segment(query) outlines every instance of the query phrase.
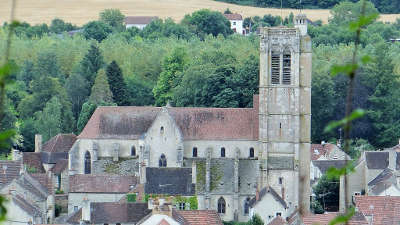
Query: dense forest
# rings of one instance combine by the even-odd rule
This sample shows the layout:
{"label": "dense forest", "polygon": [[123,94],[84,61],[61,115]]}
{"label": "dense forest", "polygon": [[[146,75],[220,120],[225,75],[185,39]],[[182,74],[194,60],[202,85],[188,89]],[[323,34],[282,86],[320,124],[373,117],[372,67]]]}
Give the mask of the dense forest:
{"label": "dense forest", "polygon": [[[231,3],[242,5],[247,5],[261,7],[270,7],[279,8],[282,6],[283,8],[304,9],[328,9],[332,8],[339,3],[355,3],[359,1],[355,0],[301,0],[303,1],[295,0],[237,0],[216,0]],[[400,0],[372,0],[372,2],[378,10],[382,13],[400,13]]]}
{"label": "dense forest", "polygon": [[[106,10],[101,13],[98,21],[92,21],[80,28],[56,18],[49,26],[45,24],[32,26],[24,22],[16,29],[12,44],[12,60],[18,69],[13,72],[14,82],[6,88],[7,108],[2,129],[14,128],[19,132],[13,143],[15,147],[25,151],[33,151],[35,133],[43,134],[44,141],[61,132],[79,134],[97,106],[108,105],[151,105],[162,106],[168,103],[175,106],[226,107],[252,107],[252,96],[258,92],[259,60],[259,39],[257,35],[244,36],[232,34],[229,23],[221,13],[205,10],[198,11],[186,16],[179,24],[171,20],[155,20],[142,30],[134,28],[125,29],[122,23],[124,16],[117,10]],[[400,23],[386,24],[375,22],[367,27],[362,36],[362,48],[359,55],[371,55],[373,62],[358,70],[354,99],[355,107],[366,109],[367,115],[355,123],[352,135],[355,144],[380,148],[392,146],[398,142],[400,131],[400,44],[389,41],[400,36]],[[330,121],[341,119],[344,114],[345,90],[348,80],[344,75],[330,76],[330,66],[351,60],[353,35],[348,31],[348,23],[357,15],[356,4],[341,3],[332,9],[334,17],[328,25],[316,24],[308,28],[313,41],[312,113],[312,142],[329,141],[340,137],[339,130],[323,133],[324,128]],[[271,26],[280,24],[281,18],[267,15],[263,17],[245,18],[255,26]],[[4,24],[0,30],[0,51],[4,50],[8,25]],[[368,12],[377,12],[371,3],[368,8]],[[289,17],[283,22],[292,27]]]}

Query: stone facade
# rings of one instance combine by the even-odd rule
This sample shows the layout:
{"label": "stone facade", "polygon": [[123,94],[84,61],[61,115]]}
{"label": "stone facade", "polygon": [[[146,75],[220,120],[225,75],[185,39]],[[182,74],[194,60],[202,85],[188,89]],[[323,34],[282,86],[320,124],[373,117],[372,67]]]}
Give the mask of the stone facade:
{"label": "stone facade", "polygon": [[[246,202],[255,196],[257,190],[267,187],[273,188],[288,205],[287,215],[299,208],[305,211],[309,210],[309,190],[311,98],[311,41],[307,33],[307,24],[304,16],[297,16],[294,28],[261,28],[260,57],[260,95],[254,98],[254,107],[245,109],[154,107],[98,107],[69,153],[69,174],[82,174],[87,173],[98,174],[111,173],[139,175],[141,184],[146,184],[146,167],[183,167],[192,168],[192,183],[195,183],[199,209],[217,210],[223,220],[234,220],[247,221],[250,215],[244,210]],[[272,67],[272,58],[277,59],[275,53],[279,51],[278,69]],[[272,73],[274,68],[274,77],[278,73],[278,83],[272,81]]]}

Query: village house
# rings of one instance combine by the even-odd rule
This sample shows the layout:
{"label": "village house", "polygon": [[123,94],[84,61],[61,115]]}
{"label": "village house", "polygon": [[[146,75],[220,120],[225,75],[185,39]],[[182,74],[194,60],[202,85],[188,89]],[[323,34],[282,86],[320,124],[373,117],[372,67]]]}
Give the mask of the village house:
{"label": "village house", "polygon": [[152,21],[158,19],[158,17],[154,16],[127,16],[126,18],[125,16],[124,22],[126,29],[133,27],[135,27],[141,30],[145,27]]}
{"label": "village house", "polygon": [[141,184],[145,184],[145,188],[154,181],[147,181],[146,173],[154,168],[187,168],[192,171],[192,182],[186,181],[186,190],[195,191],[199,209],[217,210],[223,220],[248,221],[249,216],[244,207],[256,193],[266,187],[276,189],[278,195],[287,202],[287,210],[289,214],[299,208],[309,210],[310,190],[309,179],[311,112],[311,41],[307,33],[307,24],[305,15],[298,15],[295,20],[295,28],[279,27],[261,29],[260,48],[260,75],[260,96],[254,96],[253,108],[195,108],[165,107],[105,106],[97,108],[69,152],[69,171],[70,175],[81,174],[103,174],[110,170],[117,174],[138,176]]}
{"label": "village house", "polygon": [[95,175],[81,174],[79,175],[74,175],[70,176],[69,181],[70,186],[68,196],[68,214],[75,212],[82,208],[85,204],[89,204],[93,202],[119,202],[121,198],[125,197],[126,193],[127,193],[135,187],[137,183],[136,177],[132,176],[106,175]]}
{"label": "village house", "polygon": [[243,27],[243,19],[241,15],[236,13],[232,13],[234,14],[224,14],[225,17],[229,20],[231,25],[231,30],[232,28],[233,32],[238,34],[245,35],[246,33],[245,29]]}

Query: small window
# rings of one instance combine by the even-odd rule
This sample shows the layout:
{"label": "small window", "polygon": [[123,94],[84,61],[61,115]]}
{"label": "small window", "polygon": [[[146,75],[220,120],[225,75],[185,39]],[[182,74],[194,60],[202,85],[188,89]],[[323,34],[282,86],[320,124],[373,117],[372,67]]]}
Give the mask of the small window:
{"label": "small window", "polygon": [[271,52],[271,84],[279,84],[280,82],[280,53],[278,52]]}
{"label": "small window", "polygon": [[254,158],[254,149],[252,146],[249,151],[249,156],[250,158]]}
{"label": "small window", "polygon": [[88,150],[85,154],[84,163],[84,173],[87,174],[91,174],[91,156],[89,151]]}
{"label": "small window", "polygon": [[163,153],[160,157],[159,162],[159,167],[166,167],[167,166],[167,162],[166,158],[164,154]]}
{"label": "small window", "polygon": [[136,156],[136,150],[135,146],[132,146],[131,149],[131,156]]}
{"label": "small window", "polygon": [[249,214],[249,205],[250,199],[248,196],[246,200],[245,199],[244,210],[244,214],[247,215]]}
{"label": "small window", "polygon": [[179,208],[179,210],[185,210],[185,202],[180,202],[178,206]]}
{"label": "small window", "polygon": [[221,149],[221,157],[225,157],[225,149],[223,146]]}
{"label": "small window", "polygon": [[232,22],[233,25],[236,25],[236,22]]}
{"label": "small window", "polygon": [[78,211],[78,206],[74,206],[74,212]]}
{"label": "small window", "polygon": [[165,133],[164,132],[164,128],[165,127],[161,126],[160,131],[161,134]]}
{"label": "small window", "polygon": [[193,157],[197,157],[197,147],[193,147],[192,157],[193,155]]}
{"label": "small window", "polygon": [[225,211],[226,205],[225,201],[223,197],[220,197],[218,201],[218,207],[217,205],[218,213],[220,213],[225,214],[226,210]]}
{"label": "small window", "polygon": [[279,177],[279,184],[282,184],[283,182],[283,178],[281,177]]}
{"label": "small window", "polygon": [[277,212],[276,215],[277,216],[282,216],[282,213],[281,212]]}

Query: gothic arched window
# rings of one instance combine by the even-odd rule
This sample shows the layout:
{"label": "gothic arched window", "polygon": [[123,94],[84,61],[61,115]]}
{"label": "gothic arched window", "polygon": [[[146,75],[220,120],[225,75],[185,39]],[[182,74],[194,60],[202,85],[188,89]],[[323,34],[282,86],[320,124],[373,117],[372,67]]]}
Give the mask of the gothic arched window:
{"label": "gothic arched window", "polygon": [[272,51],[271,54],[271,84],[279,84],[280,82],[280,52],[276,51]]}
{"label": "gothic arched window", "polygon": [[223,197],[220,197],[218,201],[218,213],[222,213],[225,214],[225,211],[226,205],[225,201]]}
{"label": "gothic arched window", "polygon": [[166,158],[164,154],[163,153],[160,157],[159,162],[159,167],[166,167],[167,166],[167,162]]}
{"label": "gothic arched window", "polygon": [[85,154],[84,163],[84,173],[86,174],[90,174],[91,172],[91,156],[89,151],[88,150]]}
{"label": "gothic arched window", "polygon": [[225,157],[225,149],[223,146],[221,149],[221,157]]}
{"label": "gothic arched window", "polygon": [[247,215],[249,214],[249,207],[250,199],[248,196],[246,200],[245,199],[244,208],[244,214]]}
{"label": "gothic arched window", "polygon": [[290,50],[285,50],[283,54],[283,62],[282,79],[282,84],[290,85],[291,83],[291,54]]}
{"label": "gothic arched window", "polygon": [[131,156],[136,156],[136,150],[135,146],[132,146],[131,149]]}
{"label": "gothic arched window", "polygon": [[249,150],[249,156],[250,158],[254,158],[254,149],[252,146]]}
{"label": "gothic arched window", "polygon": [[197,157],[197,147],[193,147],[192,157],[193,155],[193,157]]}

